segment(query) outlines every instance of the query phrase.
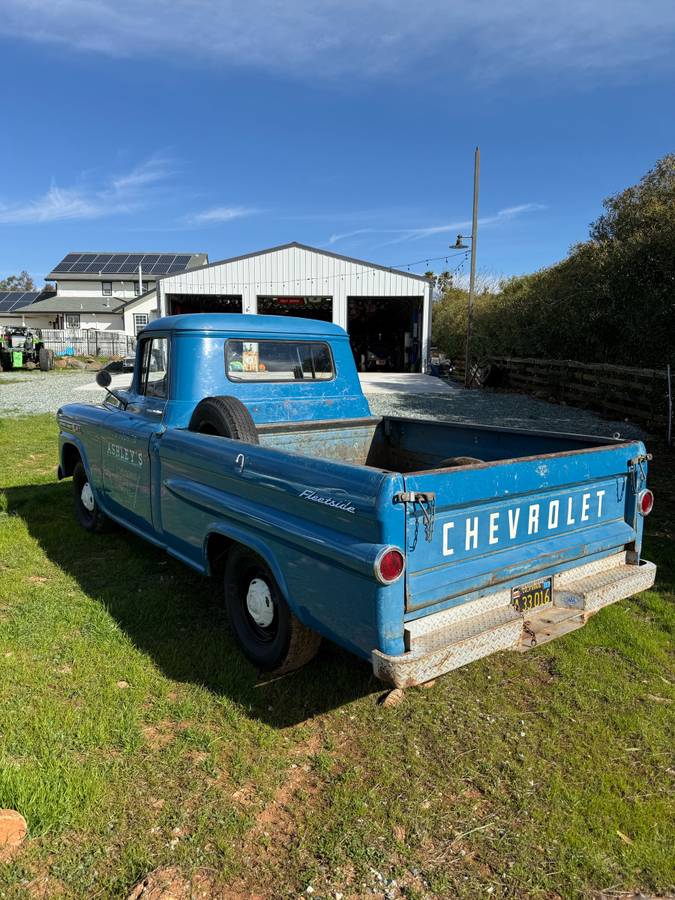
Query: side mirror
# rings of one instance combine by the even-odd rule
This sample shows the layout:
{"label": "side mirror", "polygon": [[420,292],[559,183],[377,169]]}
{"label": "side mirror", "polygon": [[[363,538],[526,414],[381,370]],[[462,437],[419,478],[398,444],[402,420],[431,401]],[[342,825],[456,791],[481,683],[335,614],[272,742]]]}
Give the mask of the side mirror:
{"label": "side mirror", "polygon": [[112,381],[112,377],[109,371],[105,370],[100,370],[96,376],[96,382],[100,387],[105,389],[109,395],[116,399],[123,409],[126,409],[128,405],[128,401],[119,395],[116,391],[111,389],[110,385]]}

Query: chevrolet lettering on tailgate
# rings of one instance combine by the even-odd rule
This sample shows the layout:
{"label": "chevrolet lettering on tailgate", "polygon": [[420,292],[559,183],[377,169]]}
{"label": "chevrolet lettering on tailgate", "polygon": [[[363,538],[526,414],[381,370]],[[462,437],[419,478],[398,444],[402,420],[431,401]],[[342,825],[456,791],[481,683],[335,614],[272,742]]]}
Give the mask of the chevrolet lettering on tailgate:
{"label": "chevrolet lettering on tailgate", "polygon": [[455,555],[456,545],[459,541],[464,552],[477,551],[486,547],[495,548],[536,536],[541,537],[548,533],[559,533],[602,520],[604,513],[607,518],[607,507],[605,503],[606,489],[575,493],[562,497],[555,497],[539,502],[531,502],[488,511],[444,522],[443,527],[443,556]]}

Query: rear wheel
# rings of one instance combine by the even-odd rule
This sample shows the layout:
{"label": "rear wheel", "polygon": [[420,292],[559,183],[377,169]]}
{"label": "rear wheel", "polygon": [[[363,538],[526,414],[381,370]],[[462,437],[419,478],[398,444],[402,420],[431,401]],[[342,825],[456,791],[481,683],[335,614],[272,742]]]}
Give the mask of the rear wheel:
{"label": "rear wheel", "polygon": [[290,611],[268,566],[260,556],[244,546],[236,545],[230,552],[226,562],[224,583],[226,608],[235,637],[244,655],[261,670],[281,673],[299,668],[314,657],[320,644],[320,636],[303,625]]}
{"label": "rear wheel", "polygon": [[100,509],[97,503],[85,469],[81,461],[76,464],[73,474],[73,487],[76,519],[85,530],[95,533],[100,533],[110,529],[112,522]]}

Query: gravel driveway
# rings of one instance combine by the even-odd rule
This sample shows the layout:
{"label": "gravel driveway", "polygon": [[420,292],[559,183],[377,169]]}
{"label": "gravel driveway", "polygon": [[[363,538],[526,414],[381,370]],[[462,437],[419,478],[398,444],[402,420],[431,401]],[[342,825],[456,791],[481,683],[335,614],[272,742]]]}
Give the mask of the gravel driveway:
{"label": "gravel driveway", "polygon": [[[416,385],[411,383],[405,391],[380,389],[370,392],[364,383],[373,414],[436,419],[455,422],[468,422],[509,427],[608,436],[618,433],[629,438],[644,436],[644,432],[637,426],[624,422],[606,420],[589,411],[550,403],[521,394],[496,392],[479,389],[468,391],[458,384],[451,383],[445,391],[429,393],[415,393]],[[10,418],[28,414],[54,412],[62,405],[69,402],[101,402],[102,390],[93,386],[94,372],[56,370],[52,372],[26,371],[0,373],[0,417]],[[119,375],[116,380],[128,380],[125,376]],[[392,388],[402,386],[394,382]],[[81,388],[92,385],[92,390]]]}
{"label": "gravel driveway", "polygon": [[54,412],[62,405],[69,402],[89,402],[100,403],[102,396],[100,389],[89,391],[74,391],[78,387],[91,384],[96,373],[68,370],[54,370],[50,372],[17,370],[0,374],[0,417],[11,418],[31,414]]}

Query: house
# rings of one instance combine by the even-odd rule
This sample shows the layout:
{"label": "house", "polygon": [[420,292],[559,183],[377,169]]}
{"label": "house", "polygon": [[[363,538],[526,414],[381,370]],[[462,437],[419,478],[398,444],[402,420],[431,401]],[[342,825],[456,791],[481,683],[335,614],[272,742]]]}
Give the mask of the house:
{"label": "house", "polygon": [[140,253],[118,252],[95,253],[71,252],[45,277],[55,283],[55,293],[12,306],[12,316],[17,325],[23,323],[38,328],[114,330],[124,331],[127,319],[131,335],[149,321],[149,313],[139,313],[136,318],[125,316],[125,307],[139,296],[154,293],[157,278],[163,275],[180,273],[209,263],[207,253]]}

